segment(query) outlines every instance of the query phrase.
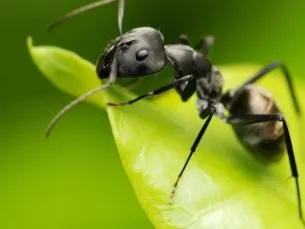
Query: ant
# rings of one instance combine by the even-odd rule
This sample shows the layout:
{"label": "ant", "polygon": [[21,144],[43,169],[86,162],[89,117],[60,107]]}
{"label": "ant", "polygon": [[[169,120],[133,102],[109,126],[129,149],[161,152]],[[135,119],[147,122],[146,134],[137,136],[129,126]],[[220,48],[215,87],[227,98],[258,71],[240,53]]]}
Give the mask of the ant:
{"label": "ant", "polygon": [[[123,34],[122,27],[125,0],[118,0],[118,22],[120,34],[106,50],[97,63],[96,72],[100,79],[109,79],[106,83],[86,93],[73,101],[61,110],[50,123],[47,130],[48,137],[54,126],[65,113],[88,97],[107,88],[119,78],[138,78],[159,73],[170,64],[176,72],[173,81],[153,91],[149,92],[129,101],[118,103],[108,103],[108,106],[120,106],[129,105],[147,97],[156,96],[169,90],[175,88],[184,103],[196,92],[197,98],[197,110],[201,119],[206,120],[192,145],[189,155],[174,184],[170,196],[170,203],[172,203],[177,186],[188,164],[210,123],[211,119],[215,116],[232,126],[237,137],[243,146],[257,158],[262,158],[271,162],[279,159],[286,150],[288,155],[292,176],[295,181],[299,217],[304,225],[301,196],[296,162],[291,139],[286,121],[282,114],[276,101],[267,90],[254,84],[273,70],[280,69],[285,77],[296,113],[300,116],[301,112],[296,96],[291,77],[286,67],[282,62],[276,61],[266,66],[235,89],[230,89],[223,94],[223,79],[221,73],[211,62],[207,57],[209,51],[213,43],[213,36],[203,37],[195,47],[191,47],[185,35],[180,35],[176,44],[164,45],[164,38],[160,31],[149,27],[142,27],[133,29]],[[117,0],[101,0],[72,11],[56,21],[50,26],[50,30],[67,20],[79,14],[99,7],[106,4],[115,2]],[[230,115],[224,114],[226,109]]]}

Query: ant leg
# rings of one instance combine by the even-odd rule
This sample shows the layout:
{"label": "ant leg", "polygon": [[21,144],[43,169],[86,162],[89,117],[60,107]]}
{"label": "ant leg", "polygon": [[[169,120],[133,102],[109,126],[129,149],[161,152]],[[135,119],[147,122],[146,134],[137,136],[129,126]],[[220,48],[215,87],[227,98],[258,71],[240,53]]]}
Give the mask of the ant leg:
{"label": "ant leg", "polygon": [[275,69],[280,68],[285,77],[289,88],[290,94],[292,98],[296,112],[299,114],[301,113],[300,107],[296,96],[295,91],[292,80],[287,68],[282,62],[277,61],[268,65],[251,77],[237,88],[234,96],[232,102],[234,102],[234,99],[238,98],[240,93],[243,91],[246,86],[255,82],[260,79],[268,73]]}
{"label": "ant leg", "polygon": [[194,49],[199,51],[205,56],[207,55],[212,46],[214,42],[214,37],[212,35],[208,35],[204,37],[194,46]]}
{"label": "ant leg", "polygon": [[293,149],[292,143],[287,124],[283,116],[279,114],[271,114],[255,115],[247,114],[245,115],[235,115],[228,117],[227,122],[231,124],[244,125],[267,122],[272,121],[282,122],[284,131],[286,148],[289,160],[291,170],[293,178],[295,179],[297,196],[298,207],[299,217],[303,224],[305,224],[305,222],[303,216],[302,206],[301,195],[299,184],[297,167]]}
{"label": "ant leg", "polygon": [[178,44],[190,45],[189,44],[189,43],[187,35],[183,34],[181,34],[178,38],[176,42]]}
{"label": "ant leg", "polygon": [[[184,83],[179,84],[176,88],[175,88],[178,93],[180,96],[182,101],[184,102],[190,99],[191,96],[195,93],[196,89],[196,80],[197,79],[193,78],[188,81]],[[176,78],[175,76],[175,80],[177,80],[180,78]]]}
{"label": "ant leg", "polygon": [[[214,42],[214,37],[212,35],[208,35],[204,37],[194,46],[194,49],[199,51],[205,56],[207,55],[210,49]],[[183,34],[181,34],[176,42],[176,43],[181,44],[187,45],[189,46],[190,44],[188,40],[188,39],[187,35]]]}
{"label": "ant leg", "polygon": [[[182,101],[184,102],[186,101],[195,93],[196,89],[196,78],[193,78],[183,83],[183,82],[176,87],[175,88],[178,93],[180,96]],[[181,70],[179,66],[175,65],[175,63],[168,55],[167,58],[169,62],[172,66],[175,71],[174,81],[179,80],[180,78]],[[186,35],[181,35],[180,35],[179,39],[183,39],[184,36],[187,38]]]}
{"label": "ant leg", "polygon": [[[206,130],[207,129],[212,118],[216,112],[216,109],[213,107],[208,107],[206,111],[209,113],[207,119],[203,125],[194,142],[192,146],[188,157],[183,167],[178,176],[170,194],[170,198],[169,203],[172,203],[173,201],[174,195],[181,177],[182,177],[183,174],[190,160],[197,148],[197,147],[201,140]],[[203,112],[205,112],[204,110]]]}
{"label": "ant leg", "polygon": [[107,103],[108,106],[120,106],[129,105],[134,103],[142,99],[153,96],[156,96],[171,89],[176,87],[182,83],[188,81],[192,79],[193,77],[192,75],[188,75],[174,81],[159,88],[153,91],[149,92],[129,101],[118,103]]}

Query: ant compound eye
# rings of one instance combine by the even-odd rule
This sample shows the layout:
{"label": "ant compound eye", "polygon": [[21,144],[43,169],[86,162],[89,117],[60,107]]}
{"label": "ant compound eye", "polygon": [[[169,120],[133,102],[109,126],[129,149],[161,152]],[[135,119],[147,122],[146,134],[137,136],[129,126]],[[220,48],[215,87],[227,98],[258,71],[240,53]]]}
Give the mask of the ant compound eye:
{"label": "ant compound eye", "polygon": [[126,43],[124,43],[121,47],[122,50],[124,51],[128,49],[129,45]]}
{"label": "ant compound eye", "polygon": [[131,46],[132,42],[133,41],[128,41],[130,42],[125,42],[120,45],[121,50],[123,51],[127,51],[127,49]]}
{"label": "ant compound eye", "polygon": [[137,62],[138,61],[143,61],[148,55],[148,54],[147,50],[143,49],[143,50],[138,51],[136,55]]}

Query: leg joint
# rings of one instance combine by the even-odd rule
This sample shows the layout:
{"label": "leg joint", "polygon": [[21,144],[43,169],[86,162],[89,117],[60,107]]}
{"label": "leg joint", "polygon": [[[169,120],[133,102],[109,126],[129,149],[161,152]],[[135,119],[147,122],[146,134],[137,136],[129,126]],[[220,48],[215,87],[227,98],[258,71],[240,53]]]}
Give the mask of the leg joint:
{"label": "leg joint", "polygon": [[283,122],[286,120],[284,118],[283,115],[280,114],[276,114],[276,117],[278,121]]}
{"label": "leg joint", "polygon": [[210,109],[211,113],[214,113],[212,114],[216,113],[216,108],[213,106],[211,106]]}

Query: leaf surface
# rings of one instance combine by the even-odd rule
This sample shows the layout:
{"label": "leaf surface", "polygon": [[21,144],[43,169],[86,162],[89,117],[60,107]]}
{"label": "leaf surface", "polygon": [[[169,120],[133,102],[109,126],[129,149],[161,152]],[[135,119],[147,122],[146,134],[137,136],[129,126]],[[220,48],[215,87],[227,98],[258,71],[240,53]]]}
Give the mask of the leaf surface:
{"label": "leaf surface", "polygon": [[[303,228],[298,217],[295,188],[293,179],[288,179],[291,174],[286,153],[280,162],[266,165],[255,160],[253,156],[240,145],[230,126],[214,117],[210,125],[178,186],[173,204],[169,204],[169,195],[176,178],[182,167],[188,155],[190,147],[204,122],[198,117],[195,105],[195,97],[185,104],[181,102],[174,90],[151,100],[143,100],[130,106],[107,108],[114,136],[122,162],[133,187],[142,206],[156,228],[219,229],[255,229],[272,228],[276,229]],[[39,70],[58,88],[74,96],[78,96],[100,84],[94,70],[94,66],[74,53],[58,48],[50,46],[39,46],[33,47],[29,38],[28,46],[32,57]],[[304,152],[301,144],[304,121],[296,117],[284,78],[280,72],[276,71],[258,83],[270,90],[279,103],[288,122],[293,142],[300,175],[301,191],[305,192]],[[226,88],[234,88],[258,70],[260,66],[245,64],[219,67],[224,77]],[[124,88],[118,86],[114,86],[109,89],[90,98],[90,102],[105,110],[105,101],[125,101],[136,96]],[[298,98],[303,98],[305,86],[297,81]]]}

